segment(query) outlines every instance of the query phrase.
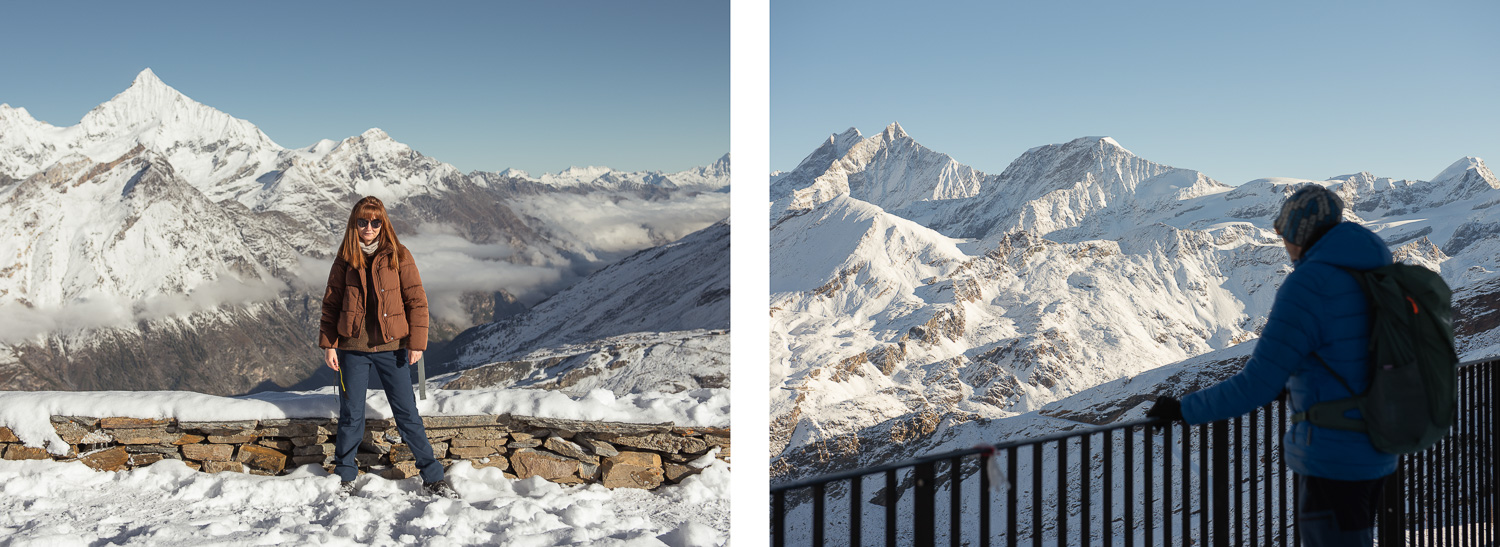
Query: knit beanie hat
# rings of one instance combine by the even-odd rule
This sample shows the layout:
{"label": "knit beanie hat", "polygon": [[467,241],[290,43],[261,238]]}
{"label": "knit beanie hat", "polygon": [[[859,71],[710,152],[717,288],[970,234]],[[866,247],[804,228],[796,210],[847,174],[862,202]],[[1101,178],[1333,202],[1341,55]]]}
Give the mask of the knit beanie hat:
{"label": "knit beanie hat", "polygon": [[1327,188],[1316,184],[1308,184],[1291,195],[1283,204],[1279,215],[1274,222],[1275,231],[1286,241],[1304,248],[1309,247],[1333,226],[1341,221],[1344,205],[1339,197]]}

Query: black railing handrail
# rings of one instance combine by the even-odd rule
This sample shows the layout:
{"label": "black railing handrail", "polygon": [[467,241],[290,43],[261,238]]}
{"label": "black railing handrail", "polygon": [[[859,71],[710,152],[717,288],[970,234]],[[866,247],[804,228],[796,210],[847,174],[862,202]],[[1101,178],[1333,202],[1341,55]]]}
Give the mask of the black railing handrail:
{"label": "black railing handrail", "polygon": [[[876,466],[832,473],[772,486],[770,490],[771,494],[798,489],[900,469],[971,455],[1011,448],[1064,440],[1123,429],[1150,426],[1163,426],[1172,422],[1157,418],[1150,418],[1082,430],[1072,430],[1042,436],[1003,442],[992,446],[982,446],[942,453]],[[1500,360],[1500,355],[1486,358],[1461,362],[1454,367],[1459,368]]]}
{"label": "black railing handrail", "polygon": [[942,453],[871,467],[832,473],[772,486],[770,490],[772,494],[783,491],[805,488],[820,484],[854,478],[930,463],[949,460],[956,457],[960,457],[1024,446],[1068,439],[1127,428],[1150,426],[1167,423],[1159,419],[1153,418],[1127,422],[1083,430],[1070,430],[1063,432],[1005,442],[990,446],[982,446]]}

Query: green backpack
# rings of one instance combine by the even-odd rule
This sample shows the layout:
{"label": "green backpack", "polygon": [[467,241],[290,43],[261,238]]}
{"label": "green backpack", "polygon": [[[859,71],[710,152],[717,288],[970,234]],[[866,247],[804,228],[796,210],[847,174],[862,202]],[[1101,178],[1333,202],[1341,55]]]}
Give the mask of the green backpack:
{"label": "green backpack", "polygon": [[[1399,454],[1419,452],[1440,440],[1454,423],[1456,416],[1456,353],[1452,321],[1451,290],[1438,274],[1419,266],[1398,263],[1366,271],[1346,269],[1360,284],[1368,302],[1371,321],[1369,388],[1364,394],[1356,394],[1345,380],[1315,354],[1319,361],[1354,396],[1347,398],[1317,403],[1307,410],[1293,416],[1293,422],[1306,420],[1321,427],[1366,432],[1375,448],[1381,452]],[[1345,417],[1345,412],[1359,409],[1363,420]]]}

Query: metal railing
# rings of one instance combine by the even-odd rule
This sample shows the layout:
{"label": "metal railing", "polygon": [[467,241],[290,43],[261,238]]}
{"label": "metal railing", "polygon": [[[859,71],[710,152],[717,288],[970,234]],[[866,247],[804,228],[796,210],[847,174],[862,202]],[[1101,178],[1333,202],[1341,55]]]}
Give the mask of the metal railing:
{"label": "metal railing", "polygon": [[[772,487],[772,545],[1088,545],[1132,547],[1163,545],[1299,545],[1293,480],[1282,459],[1281,441],[1289,424],[1285,400],[1279,400],[1244,416],[1196,426],[1179,423],[1167,426],[1146,420],[938,454],[903,462],[821,476]],[[1443,441],[1422,453],[1402,456],[1396,474],[1386,482],[1385,501],[1377,517],[1377,541],[1383,545],[1495,545],[1495,452],[1497,359],[1459,364],[1457,424]]]}

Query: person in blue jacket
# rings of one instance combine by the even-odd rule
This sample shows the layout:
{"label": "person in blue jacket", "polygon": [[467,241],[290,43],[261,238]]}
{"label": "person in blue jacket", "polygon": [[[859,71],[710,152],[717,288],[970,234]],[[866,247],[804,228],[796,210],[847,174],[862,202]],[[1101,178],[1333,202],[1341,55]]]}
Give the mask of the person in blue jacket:
{"label": "person in blue jacket", "polygon": [[[1285,201],[1273,226],[1282,239],[1295,267],[1278,290],[1267,322],[1249,360],[1241,371],[1223,382],[1177,399],[1162,396],[1146,414],[1151,417],[1200,424],[1243,415],[1276,399],[1286,389],[1291,412],[1304,412],[1317,402],[1348,397],[1366,391],[1369,330],[1368,304],[1355,278],[1340,268],[1366,270],[1392,264],[1392,254],[1382,238],[1355,222],[1342,222],[1343,202],[1331,191],[1315,183],[1299,189]],[[1365,433],[1322,428],[1305,421],[1293,423],[1283,440],[1285,462],[1296,474],[1297,522],[1305,546],[1373,545],[1374,516],[1381,503],[1384,479],[1396,470],[1398,456],[1377,451]],[[1327,370],[1333,369],[1350,383],[1347,388]]]}

